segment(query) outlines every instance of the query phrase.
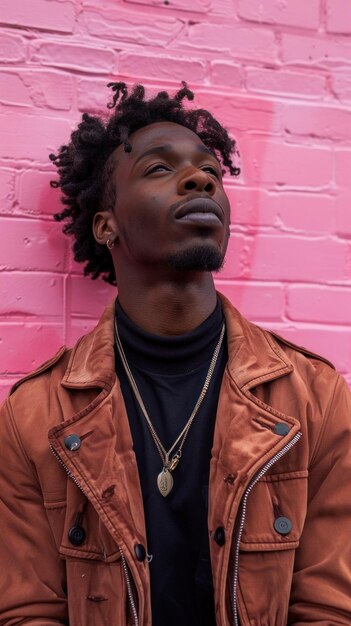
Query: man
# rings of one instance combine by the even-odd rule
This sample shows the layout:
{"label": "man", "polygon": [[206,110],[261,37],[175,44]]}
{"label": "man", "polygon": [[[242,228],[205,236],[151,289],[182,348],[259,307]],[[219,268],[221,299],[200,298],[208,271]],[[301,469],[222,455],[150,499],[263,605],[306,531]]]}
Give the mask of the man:
{"label": "man", "polygon": [[86,114],[68,144],[55,157],[65,208],[56,218],[67,222],[63,230],[73,235],[75,256],[94,279],[100,275],[118,287],[118,300],[107,308],[97,327],[71,350],[63,348],[49,361],[17,384],[3,408],[1,418],[1,555],[3,585],[0,597],[0,625],[118,626],[124,624],[168,626],[254,626],[345,626],[351,624],[350,491],[351,461],[350,395],[345,383],[326,361],[250,324],[215,290],[211,272],[221,269],[229,236],[229,204],[222,183],[222,169],[238,174],[232,160],[236,145],[207,110],[186,111],[182,100],[193,97],[186,85],[171,99],[165,91],[147,101],[140,85],[129,94],[124,83],[114,83],[113,114],[107,123]]}

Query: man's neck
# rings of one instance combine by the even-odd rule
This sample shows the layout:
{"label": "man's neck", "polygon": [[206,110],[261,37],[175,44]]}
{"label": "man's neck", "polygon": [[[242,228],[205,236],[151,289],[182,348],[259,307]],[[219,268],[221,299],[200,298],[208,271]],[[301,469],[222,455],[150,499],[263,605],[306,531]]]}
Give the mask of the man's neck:
{"label": "man's neck", "polygon": [[127,280],[118,280],[118,295],[121,306],[131,320],[145,331],[158,335],[178,335],[190,332],[202,323],[215,309],[217,298],[212,276],[209,272],[202,272],[193,277],[190,272],[185,276],[185,280],[152,281],[142,281],[138,280],[131,282]]}

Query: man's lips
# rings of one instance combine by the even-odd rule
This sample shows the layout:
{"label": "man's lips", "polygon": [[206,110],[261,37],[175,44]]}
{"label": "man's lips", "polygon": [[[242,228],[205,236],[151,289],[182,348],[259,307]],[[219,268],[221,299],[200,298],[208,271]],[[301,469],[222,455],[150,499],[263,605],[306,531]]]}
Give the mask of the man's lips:
{"label": "man's lips", "polygon": [[174,214],[174,218],[178,220],[182,220],[197,221],[203,223],[218,223],[218,221],[223,224],[224,220],[224,214],[222,208],[213,200],[209,198],[203,198],[194,198],[183,203],[177,209]]}

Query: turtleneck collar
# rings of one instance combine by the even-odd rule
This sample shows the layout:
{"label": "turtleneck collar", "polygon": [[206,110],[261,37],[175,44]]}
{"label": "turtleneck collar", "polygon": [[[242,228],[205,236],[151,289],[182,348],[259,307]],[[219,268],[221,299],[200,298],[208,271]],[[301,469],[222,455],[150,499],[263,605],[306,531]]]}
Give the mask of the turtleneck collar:
{"label": "turtleneck collar", "polygon": [[117,298],[116,303],[116,316],[119,334],[129,365],[142,369],[151,373],[163,374],[168,375],[190,373],[202,366],[212,357],[212,353],[218,340],[224,318],[219,300],[212,314],[200,325],[190,333],[174,336],[160,336],[146,332],[132,322],[123,310]]}

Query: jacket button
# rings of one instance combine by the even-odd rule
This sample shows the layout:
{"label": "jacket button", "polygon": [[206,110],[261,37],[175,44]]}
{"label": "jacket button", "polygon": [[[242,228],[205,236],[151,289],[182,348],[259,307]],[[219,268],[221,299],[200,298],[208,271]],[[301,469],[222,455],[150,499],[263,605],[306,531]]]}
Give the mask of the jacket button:
{"label": "jacket button", "polygon": [[223,546],[225,542],[225,531],[223,527],[218,527],[214,532],[213,538],[219,546]]}
{"label": "jacket button", "polygon": [[79,436],[75,434],[73,434],[66,437],[65,436],[64,443],[65,447],[70,451],[75,451],[79,449],[81,445],[81,440]]}
{"label": "jacket button", "polygon": [[275,434],[282,436],[284,436],[288,434],[290,430],[290,426],[284,423],[276,423],[273,429]]}
{"label": "jacket button", "polygon": [[145,560],[146,556],[146,551],[143,545],[141,544],[135,544],[134,549],[137,560],[141,562]]}
{"label": "jacket button", "polygon": [[274,529],[280,534],[284,536],[288,534],[289,534],[292,529],[292,522],[286,517],[279,517],[275,519],[274,524]]}
{"label": "jacket button", "polygon": [[86,536],[85,530],[80,526],[79,525],[75,525],[69,530],[68,535],[69,540],[73,545],[78,546],[82,544],[85,540]]}

